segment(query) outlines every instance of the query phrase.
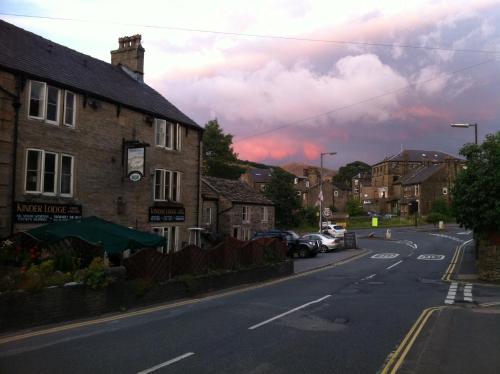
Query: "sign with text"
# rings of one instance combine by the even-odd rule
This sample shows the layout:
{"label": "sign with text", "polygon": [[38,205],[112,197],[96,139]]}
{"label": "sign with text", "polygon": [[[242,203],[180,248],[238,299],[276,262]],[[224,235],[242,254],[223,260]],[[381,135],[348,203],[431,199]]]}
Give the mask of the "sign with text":
{"label": "sign with text", "polygon": [[149,222],[185,222],[185,207],[166,207],[156,206],[149,208]]}
{"label": "sign with text", "polygon": [[45,203],[23,202],[16,202],[15,220],[16,223],[50,223],[82,218],[82,205],[71,205],[63,204]]}
{"label": "sign with text", "polygon": [[131,181],[138,181],[142,179],[144,175],[145,155],[145,147],[138,147],[136,148],[127,148],[127,175]]}

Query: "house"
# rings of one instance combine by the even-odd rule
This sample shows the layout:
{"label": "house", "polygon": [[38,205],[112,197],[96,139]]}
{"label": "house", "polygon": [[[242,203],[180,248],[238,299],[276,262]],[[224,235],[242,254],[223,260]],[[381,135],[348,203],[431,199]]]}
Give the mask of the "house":
{"label": "house", "polygon": [[369,172],[365,172],[363,173],[359,173],[352,178],[351,189],[352,197],[360,202],[366,211],[373,210],[373,204],[375,197],[375,190],[372,186],[371,173]]}
{"label": "house", "polygon": [[272,169],[254,168],[249,168],[245,173],[240,176],[240,180],[241,180],[249,185],[256,191],[260,192],[264,192],[267,186],[270,182],[272,177],[271,178]]}
{"label": "house", "polygon": [[[323,208],[333,208],[333,212],[345,212],[348,199],[351,197],[351,191],[349,187],[346,187],[340,184],[329,181],[324,181],[322,186],[323,196]],[[304,207],[313,208],[319,204],[320,184],[316,183],[308,188],[304,194],[305,197],[304,202]]]}
{"label": "house", "polygon": [[0,236],[5,237],[16,231],[23,231],[40,224],[95,215],[113,222],[146,231],[152,231],[167,238],[169,251],[180,249],[188,240],[188,228],[199,225],[201,201],[200,159],[202,128],[144,82],[144,53],[140,35],[120,38],[118,48],[111,52],[111,63],[104,62],[61,45],[5,22],[0,21],[0,155]]}
{"label": "house", "polygon": [[264,196],[240,180],[230,180],[221,178],[204,176],[202,179],[203,218],[201,227],[205,228],[214,238],[222,238],[230,236],[243,240],[249,240],[256,232],[269,230],[274,228],[275,219],[274,204]]}
{"label": "house", "polygon": [[437,151],[419,150],[403,150],[399,153],[389,157],[377,163],[372,166],[372,176],[371,183],[374,195],[374,203],[378,211],[385,213],[385,212],[398,213],[402,211],[403,186],[403,178],[413,175],[424,166],[437,165],[447,165],[446,167],[435,169],[444,174],[448,180],[448,185],[451,186],[455,178],[463,163],[463,160],[442,152]]}

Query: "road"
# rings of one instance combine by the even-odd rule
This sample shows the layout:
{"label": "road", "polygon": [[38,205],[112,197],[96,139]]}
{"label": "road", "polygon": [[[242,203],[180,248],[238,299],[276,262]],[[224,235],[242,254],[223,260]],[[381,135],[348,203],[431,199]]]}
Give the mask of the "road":
{"label": "road", "polygon": [[[375,373],[381,369],[388,356],[398,345],[423,310],[431,306],[446,305],[445,300],[451,300],[449,283],[441,281],[458,245],[471,237],[457,229],[448,230],[444,236],[435,233],[402,228],[392,230],[392,240],[360,239],[358,245],[371,251],[364,256],[339,265],[301,274],[286,280],[202,300],[154,312],[7,342],[0,345],[0,373],[283,373]],[[455,291],[454,300],[461,298],[460,293]]]}

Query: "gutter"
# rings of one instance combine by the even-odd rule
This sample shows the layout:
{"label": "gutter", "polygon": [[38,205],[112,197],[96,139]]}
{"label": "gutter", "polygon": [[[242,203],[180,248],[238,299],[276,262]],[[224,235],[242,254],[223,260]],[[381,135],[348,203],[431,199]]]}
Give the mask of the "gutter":
{"label": "gutter", "polygon": [[18,75],[16,78],[16,93],[12,93],[8,90],[1,86],[0,85],[0,90],[5,93],[13,99],[12,104],[15,111],[13,137],[12,165],[12,169],[11,198],[11,210],[10,231],[10,235],[14,235],[15,205],[16,178],[17,160],[17,155],[19,118],[19,112],[21,105],[20,98],[21,84],[21,80]]}

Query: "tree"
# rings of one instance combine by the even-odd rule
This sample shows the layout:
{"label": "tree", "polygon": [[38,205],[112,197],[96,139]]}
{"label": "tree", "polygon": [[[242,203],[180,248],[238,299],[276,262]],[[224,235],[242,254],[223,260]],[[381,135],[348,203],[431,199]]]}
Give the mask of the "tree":
{"label": "tree", "polygon": [[453,209],[458,223],[473,231],[481,238],[492,232],[500,232],[500,133],[486,135],[486,139],[481,145],[467,144],[461,149],[460,154],[466,157],[466,168],[459,173],[452,189]]}
{"label": "tree", "polygon": [[347,201],[346,206],[346,210],[350,217],[351,216],[359,216],[364,214],[364,211],[361,204],[358,200],[351,198]]}
{"label": "tree", "polygon": [[337,174],[333,177],[332,181],[339,184],[346,186],[351,186],[351,181],[354,176],[360,173],[369,172],[371,171],[371,166],[361,161],[355,161],[350,163],[349,163],[344,166],[340,167]]}
{"label": "tree", "polygon": [[294,188],[293,189],[294,176],[280,168],[274,168],[271,174],[271,179],[264,193],[275,205],[276,226],[283,228],[294,226],[298,223],[296,217],[295,213],[299,210],[301,205],[300,200]]}
{"label": "tree", "polygon": [[232,143],[233,135],[224,133],[216,118],[208,122],[205,126],[205,131],[203,135],[203,175],[232,179],[238,179],[245,169],[238,165],[238,158],[232,147]]}

